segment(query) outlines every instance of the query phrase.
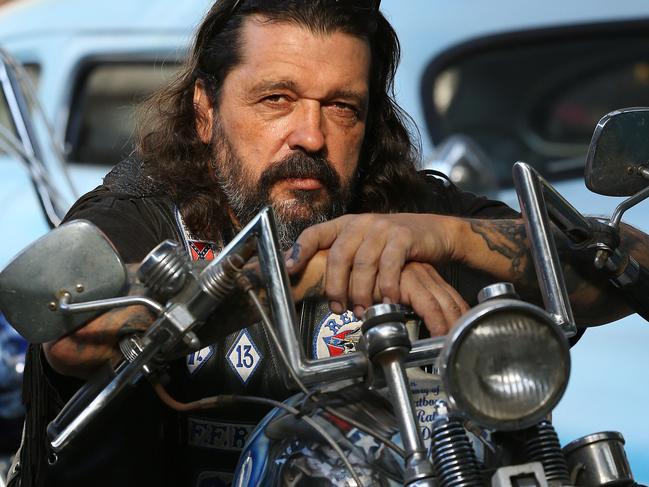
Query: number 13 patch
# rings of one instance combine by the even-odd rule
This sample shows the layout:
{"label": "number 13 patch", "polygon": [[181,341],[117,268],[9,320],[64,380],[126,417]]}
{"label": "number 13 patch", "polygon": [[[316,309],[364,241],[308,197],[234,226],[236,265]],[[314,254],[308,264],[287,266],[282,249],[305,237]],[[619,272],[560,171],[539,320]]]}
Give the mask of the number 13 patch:
{"label": "number 13 patch", "polygon": [[227,361],[240,378],[245,386],[250,378],[256,370],[263,358],[263,356],[253,341],[248,331],[244,329],[240,332],[231,348],[228,352],[227,357]]}

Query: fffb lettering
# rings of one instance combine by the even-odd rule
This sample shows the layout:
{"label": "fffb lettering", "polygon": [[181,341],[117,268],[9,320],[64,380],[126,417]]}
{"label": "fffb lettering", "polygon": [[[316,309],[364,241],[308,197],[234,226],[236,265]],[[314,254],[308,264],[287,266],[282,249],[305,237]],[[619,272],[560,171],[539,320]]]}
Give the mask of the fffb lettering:
{"label": "fffb lettering", "polygon": [[241,451],[248,436],[254,428],[254,425],[243,424],[221,423],[193,418],[188,419],[188,444],[191,446],[220,450],[226,450]]}

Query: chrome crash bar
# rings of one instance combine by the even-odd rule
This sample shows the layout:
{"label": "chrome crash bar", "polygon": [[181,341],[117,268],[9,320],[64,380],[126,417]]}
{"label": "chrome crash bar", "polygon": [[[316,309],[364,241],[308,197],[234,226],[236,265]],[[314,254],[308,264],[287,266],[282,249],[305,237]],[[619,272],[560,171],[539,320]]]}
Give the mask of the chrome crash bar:
{"label": "chrome crash bar", "polygon": [[550,226],[549,219],[563,231],[578,239],[580,235],[587,235],[590,230],[590,225],[586,219],[529,165],[523,162],[516,162],[513,168],[513,176],[536,270],[545,308],[555,322],[564,332],[567,337],[573,337],[577,331],[565,284],[563,273]]}

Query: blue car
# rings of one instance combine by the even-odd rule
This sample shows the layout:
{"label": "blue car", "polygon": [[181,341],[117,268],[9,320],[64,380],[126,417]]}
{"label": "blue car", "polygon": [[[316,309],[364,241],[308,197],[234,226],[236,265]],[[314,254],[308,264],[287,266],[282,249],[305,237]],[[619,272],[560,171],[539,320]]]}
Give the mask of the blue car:
{"label": "blue car", "polygon": [[8,323],[4,316],[0,312],[0,479],[8,466],[9,457],[14,454],[19,445],[24,414],[24,410],[21,400],[23,371],[25,363],[25,354],[27,347],[27,343]]}

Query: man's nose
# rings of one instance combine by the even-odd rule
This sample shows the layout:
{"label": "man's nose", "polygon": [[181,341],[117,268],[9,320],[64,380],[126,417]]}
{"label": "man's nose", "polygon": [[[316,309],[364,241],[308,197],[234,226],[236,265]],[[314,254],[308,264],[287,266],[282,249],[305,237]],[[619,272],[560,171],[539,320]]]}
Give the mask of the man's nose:
{"label": "man's nose", "polygon": [[294,118],[290,133],[287,139],[287,143],[292,150],[303,150],[310,153],[321,151],[325,145],[325,136],[322,125],[322,119],[321,106],[319,102],[314,100],[304,100],[294,113]]}

